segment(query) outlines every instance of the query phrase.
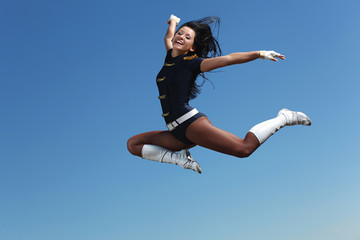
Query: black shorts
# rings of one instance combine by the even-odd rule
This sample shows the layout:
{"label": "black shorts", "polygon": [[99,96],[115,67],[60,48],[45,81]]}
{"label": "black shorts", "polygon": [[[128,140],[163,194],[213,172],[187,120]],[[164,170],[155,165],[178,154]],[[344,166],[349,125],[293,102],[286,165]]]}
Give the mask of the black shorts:
{"label": "black shorts", "polygon": [[198,113],[184,122],[177,126],[174,130],[170,131],[176,138],[185,144],[191,145],[195,144],[189,140],[186,136],[186,130],[190,124],[194,122],[196,120],[201,117],[206,116],[205,114],[198,112],[200,113]]}

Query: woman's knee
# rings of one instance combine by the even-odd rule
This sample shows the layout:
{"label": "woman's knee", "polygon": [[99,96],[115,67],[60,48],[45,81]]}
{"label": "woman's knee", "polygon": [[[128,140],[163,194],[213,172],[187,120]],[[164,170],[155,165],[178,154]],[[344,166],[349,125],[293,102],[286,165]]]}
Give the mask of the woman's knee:
{"label": "woman's knee", "polygon": [[241,146],[236,149],[235,150],[235,154],[233,154],[237,157],[242,158],[246,158],[250,156],[255,150],[252,146],[248,146],[244,145],[246,146]]}
{"label": "woman's knee", "polygon": [[140,156],[141,154],[141,149],[139,150],[140,147],[138,142],[136,138],[136,136],[132,136],[134,137],[129,138],[127,142],[127,148],[130,153],[134,155]]}
{"label": "woman's knee", "polygon": [[252,153],[252,151],[250,151],[244,150],[246,151],[241,151],[237,152],[236,157],[242,158],[246,158],[250,156]]}

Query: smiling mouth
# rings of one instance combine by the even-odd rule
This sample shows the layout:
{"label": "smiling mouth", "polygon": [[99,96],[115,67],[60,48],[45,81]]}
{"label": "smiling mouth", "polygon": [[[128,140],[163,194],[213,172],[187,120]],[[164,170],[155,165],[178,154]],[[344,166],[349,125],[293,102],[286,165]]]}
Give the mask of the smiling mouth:
{"label": "smiling mouth", "polygon": [[178,40],[174,42],[179,45],[183,45],[184,44],[180,41]]}

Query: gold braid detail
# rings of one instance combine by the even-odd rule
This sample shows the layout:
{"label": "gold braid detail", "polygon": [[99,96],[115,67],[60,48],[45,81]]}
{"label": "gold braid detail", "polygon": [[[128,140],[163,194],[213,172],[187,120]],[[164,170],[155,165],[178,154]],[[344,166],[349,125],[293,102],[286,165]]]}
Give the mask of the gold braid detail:
{"label": "gold braid detail", "polygon": [[187,60],[191,60],[198,57],[197,54],[193,54],[195,55],[185,57],[182,59]]}

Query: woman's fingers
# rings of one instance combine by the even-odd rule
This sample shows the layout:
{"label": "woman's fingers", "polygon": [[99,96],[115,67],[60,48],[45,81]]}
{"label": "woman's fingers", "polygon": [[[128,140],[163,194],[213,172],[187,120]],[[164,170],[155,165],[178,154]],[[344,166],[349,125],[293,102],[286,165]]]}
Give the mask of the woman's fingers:
{"label": "woman's fingers", "polygon": [[273,51],[270,53],[269,60],[276,61],[276,62],[278,61],[277,58],[284,60],[285,60],[285,56],[279,53]]}
{"label": "woman's fingers", "polygon": [[285,56],[283,55],[279,55],[281,56],[277,57],[283,60],[285,60]]}

